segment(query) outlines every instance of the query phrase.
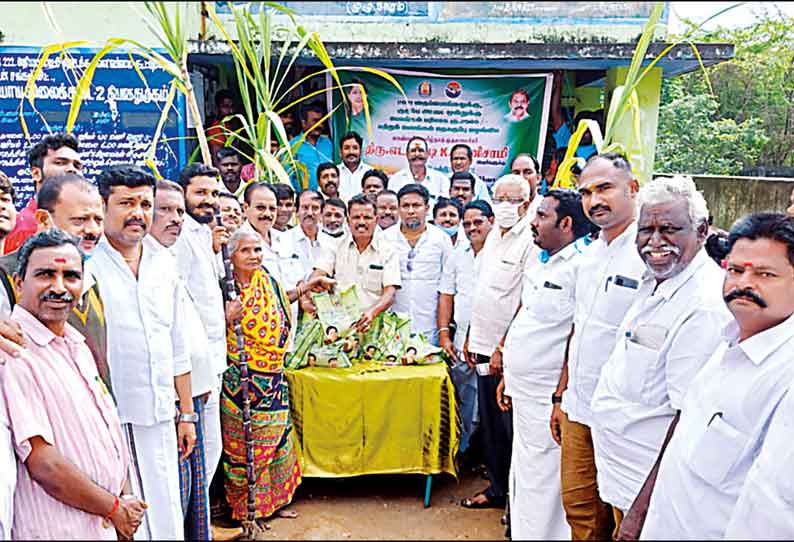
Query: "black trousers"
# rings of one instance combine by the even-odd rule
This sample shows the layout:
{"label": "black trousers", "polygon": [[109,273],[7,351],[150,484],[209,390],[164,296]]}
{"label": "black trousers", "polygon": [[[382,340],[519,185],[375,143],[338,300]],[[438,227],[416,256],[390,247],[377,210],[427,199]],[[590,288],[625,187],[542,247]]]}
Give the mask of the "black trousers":
{"label": "black trousers", "polygon": [[[478,393],[479,431],[481,431],[484,463],[487,469],[490,485],[485,494],[490,498],[503,498],[507,496],[509,484],[509,475],[513,433],[512,432],[512,411],[502,412],[499,408],[496,401],[496,389],[501,379],[501,375],[494,375],[482,376],[478,375]],[[477,363],[487,363],[491,358],[477,354]]]}

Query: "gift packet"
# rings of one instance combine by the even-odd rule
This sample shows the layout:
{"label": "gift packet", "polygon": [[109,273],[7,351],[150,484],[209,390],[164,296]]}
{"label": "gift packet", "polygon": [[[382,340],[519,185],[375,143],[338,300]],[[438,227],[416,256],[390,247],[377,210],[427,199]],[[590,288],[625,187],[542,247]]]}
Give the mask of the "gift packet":
{"label": "gift packet", "polygon": [[337,345],[324,345],[317,347],[311,349],[306,357],[306,365],[311,367],[346,368],[352,367],[352,363],[346,354],[339,349]]}

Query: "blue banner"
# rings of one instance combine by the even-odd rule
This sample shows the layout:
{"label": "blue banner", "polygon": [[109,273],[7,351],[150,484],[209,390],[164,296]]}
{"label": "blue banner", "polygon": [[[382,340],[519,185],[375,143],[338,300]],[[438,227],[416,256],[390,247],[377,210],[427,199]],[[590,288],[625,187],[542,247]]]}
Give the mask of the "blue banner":
{"label": "blue banner", "polygon": [[[158,66],[134,55],[135,65],[127,52],[114,52],[104,56],[97,67],[89,93],[83,103],[73,131],[79,140],[81,157],[85,165],[84,175],[91,180],[105,167],[121,163],[134,163],[142,166],[149,149],[168,93],[171,76]],[[45,134],[63,130],[79,76],[94,56],[95,50],[83,49],[68,50],[69,55],[52,54],[37,80],[34,105],[23,99],[26,84],[38,62],[40,50],[34,47],[0,47],[0,168],[13,182],[17,192],[17,208],[23,207],[34,192],[27,159],[27,150]],[[155,160],[159,171],[165,178],[176,179],[180,169],[186,162],[185,127],[186,121],[184,96],[177,92],[177,98],[162,133],[167,142],[158,144]],[[26,139],[20,120],[21,111],[30,134],[30,142]],[[136,65],[146,81],[136,72]]]}

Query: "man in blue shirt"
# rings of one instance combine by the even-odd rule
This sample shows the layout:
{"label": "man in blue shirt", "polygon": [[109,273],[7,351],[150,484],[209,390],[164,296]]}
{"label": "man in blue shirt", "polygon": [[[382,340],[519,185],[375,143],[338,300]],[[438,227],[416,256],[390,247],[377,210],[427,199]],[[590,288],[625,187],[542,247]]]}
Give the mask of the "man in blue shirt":
{"label": "man in blue shirt", "polygon": [[316,171],[320,163],[333,162],[333,145],[331,139],[321,133],[321,124],[318,124],[325,114],[321,105],[315,102],[302,109],[301,116],[302,132],[295,136],[290,142],[291,147],[306,134],[304,141],[295,151],[296,171],[290,171],[290,178],[297,193],[307,188],[317,191],[318,187]]}

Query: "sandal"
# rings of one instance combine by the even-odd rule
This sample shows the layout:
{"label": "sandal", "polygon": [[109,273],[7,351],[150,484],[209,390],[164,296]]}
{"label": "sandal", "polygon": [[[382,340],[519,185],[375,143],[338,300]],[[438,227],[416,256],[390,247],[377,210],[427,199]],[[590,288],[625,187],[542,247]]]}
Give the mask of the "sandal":
{"label": "sandal", "polygon": [[[485,492],[481,492],[474,495],[474,497],[462,499],[460,505],[465,508],[474,509],[488,509],[492,508],[497,509],[503,509],[505,506],[505,498],[491,498],[486,495]],[[484,501],[474,500],[480,496],[485,497]]]}
{"label": "sandal", "polygon": [[274,515],[279,518],[293,519],[298,518],[298,513],[293,510],[283,509],[279,509]]}

